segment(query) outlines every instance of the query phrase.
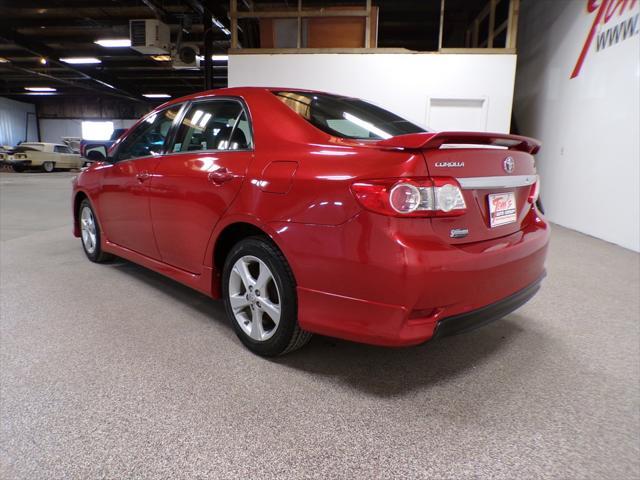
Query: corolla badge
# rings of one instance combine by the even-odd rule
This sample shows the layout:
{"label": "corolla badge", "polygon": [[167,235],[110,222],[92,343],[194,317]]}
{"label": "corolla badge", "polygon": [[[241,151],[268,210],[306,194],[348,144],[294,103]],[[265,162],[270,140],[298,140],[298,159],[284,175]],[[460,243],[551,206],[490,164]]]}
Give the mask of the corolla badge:
{"label": "corolla badge", "polygon": [[508,172],[509,174],[513,172],[515,167],[515,162],[513,158],[512,157],[508,157],[504,159],[503,164],[503,168],[507,174]]}

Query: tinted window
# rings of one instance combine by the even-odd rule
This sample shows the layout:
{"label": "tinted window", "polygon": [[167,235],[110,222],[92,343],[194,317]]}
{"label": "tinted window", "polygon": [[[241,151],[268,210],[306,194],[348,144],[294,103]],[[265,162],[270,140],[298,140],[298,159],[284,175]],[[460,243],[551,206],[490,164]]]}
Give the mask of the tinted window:
{"label": "tinted window", "polygon": [[132,131],[122,143],[117,152],[117,159],[118,161],[155,155],[160,155],[163,151],[165,142],[173,121],[179,112],[180,106],[179,105],[167,109],[149,116]]}
{"label": "tinted window", "polygon": [[379,140],[399,135],[425,132],[426,130],[396,115],[381,108],[358,99],[326,94],[309,92],[292,92],[280,91],[274,93],[280,100],[306,120],[321,130],[331,135],[346,138]]}
{"label": "tinted window", "polygon": [[247,117],[241,103],[231,100],[213,100],[194,103],[186,114],[179,128],[172,151],[179,152],[209,150],[246,150],[252,147],[251,131]]}

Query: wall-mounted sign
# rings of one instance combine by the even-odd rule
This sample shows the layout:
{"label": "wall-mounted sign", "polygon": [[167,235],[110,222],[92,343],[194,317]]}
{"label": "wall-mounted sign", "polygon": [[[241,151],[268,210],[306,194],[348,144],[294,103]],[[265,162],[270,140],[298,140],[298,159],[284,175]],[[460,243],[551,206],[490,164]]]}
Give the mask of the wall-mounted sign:
{"label": "wall-mounted sign", "polygon": [[570,78],[574,78],[578,76],[595,39],[595,52],[600,52],[628,39],[640,33],[640,13],[634,8],[639,5],[638,0],[587,0],[587,14],[593,17],[592,23],[578,59]]}

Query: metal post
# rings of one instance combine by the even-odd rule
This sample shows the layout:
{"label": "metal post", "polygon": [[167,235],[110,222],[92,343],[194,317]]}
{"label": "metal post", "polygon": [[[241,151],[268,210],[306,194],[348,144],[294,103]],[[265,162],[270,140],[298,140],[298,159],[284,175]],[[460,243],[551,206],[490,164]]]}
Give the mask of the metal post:
{"label": "metal post", "polygon": [[213,67],[212,56],[213,52],[212,43],[212,36],[213,22],[210,14],[207,10],[207,14],[203,16],[203,23],[204,33],[203,37],[204,45],[204,84],[205,90],[211,90],[213,87]]}

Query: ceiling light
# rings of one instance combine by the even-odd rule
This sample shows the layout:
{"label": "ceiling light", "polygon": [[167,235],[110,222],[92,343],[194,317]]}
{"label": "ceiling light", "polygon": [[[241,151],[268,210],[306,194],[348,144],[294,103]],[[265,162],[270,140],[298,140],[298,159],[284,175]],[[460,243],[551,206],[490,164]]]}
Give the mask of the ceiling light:
{"label": "ceiling light", "polygon": [[68,57],[66,58],[60,58],[59,60],[65,63],[72,64],[92,64],[103,63],[98,58],[92,57]]}
{"label": "ceiling light", "polygon": [[170,98],[171,96],[171,95],[164,93],[150,93],[146,94],[143,94],[144,97],[149,98]]}
{"label": "ceiling light", "polygon": [[11,62],[7,59],[3,57],[0,57],[0,63],[8,63]]}
{"label": "ceiling light", "polygon": [[156,61],[164,62],[171,61],[171,59],[172,59],[170,55],[152,55],[151,58]]}
{"label": "ceiling light", "polygon": [[46,58],[42,57],[39,60],[39,61],[42,65],[46,65],[48,62],[48,60]]}
{"label": "ceiling light", "polygon": [[48,87],[24,87],[25,90],[33,92],[54,92],[58,90],[56,88]]}
{"label": "ceiling light", "polygon": [[126,38],[120,39],[101,39],[93,42],[103,47],[111,48],[126,47],[131,47],[131,40]]}

